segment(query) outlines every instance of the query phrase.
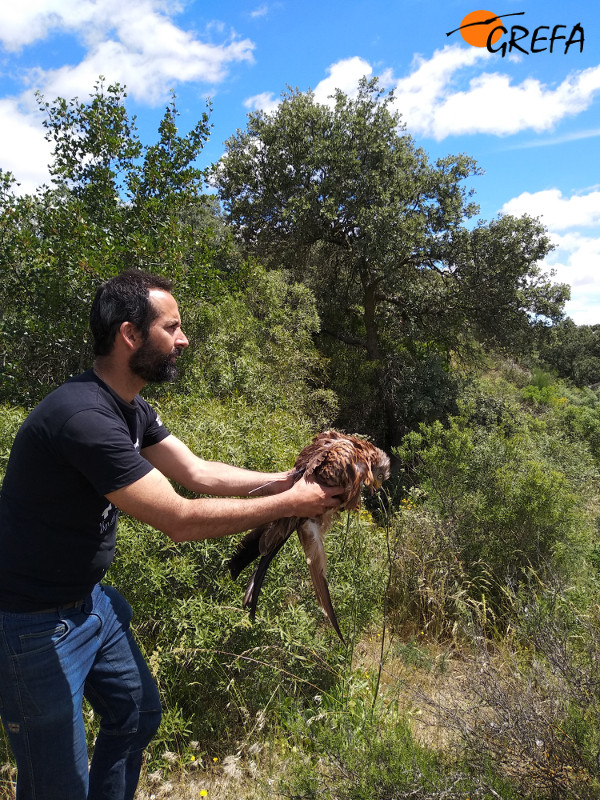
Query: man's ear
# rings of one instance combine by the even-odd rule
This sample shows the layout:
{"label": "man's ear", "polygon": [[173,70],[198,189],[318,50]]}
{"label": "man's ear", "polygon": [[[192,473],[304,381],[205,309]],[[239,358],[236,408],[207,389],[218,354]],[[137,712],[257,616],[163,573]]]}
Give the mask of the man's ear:
{"label": "man's ear", "polygon": [[137,345],[140,339],[140,334],[137,328],[130,322],[124,322],[120,324],[119,333],[126,346],[133,350]]}

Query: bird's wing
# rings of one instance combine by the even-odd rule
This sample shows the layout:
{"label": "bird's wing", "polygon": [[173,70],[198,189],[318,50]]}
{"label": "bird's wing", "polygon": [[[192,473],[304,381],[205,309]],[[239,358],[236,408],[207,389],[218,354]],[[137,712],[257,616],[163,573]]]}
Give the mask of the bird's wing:
{"label": "bird's wing", "polygon": [[344,487],[340,497],[343,509],[355,509],[360,503],[361,490],[363,484],[370,473],[369,464],[364,455],[363,451],[355,446],[354,442],[349,438],[342,438],[331,443],[322,462],[316,466],[314,471],[315,479],[324,484]]}
{"label": "bird's wing", "polygon": [[313,585],[319,604],[333,626],[341,641],[345,644],[332,603],[326,577],[326,571],[327,567],[325,550],[323,544],[323,535],[330,522],[330,520],[303,519],[298,528],[298,534],[304,550]]}
{"label": "bird's wing", "polygon": [[242,538],[228,564],[232,578],[236,579],[245,567],[249,566],[257,557],[267,555],[271,549],[275,548],[279,549],[280,545],[290,536],[297,524],[297,518],[283,518],[272,522],[266,523],[251,530]]}
{"label": "bird's wing", "polygon": [[290,517],[288,518],[281,518],[263,526],[263,532],[260,538],[259,547],[261,556],[267,555],[271,550],[280,548],[281,544],[285,542],[296,528],[299,521],[297,517]]}
{"label": "bird's wing", "polygon": [[315,437],[311,443],[301,451],[296,460],[295,465],[295,469],[299,471],[308,479],[314,479],[314,473],[328,456],[330,450],[334,442],[325,434],[320,434]]}

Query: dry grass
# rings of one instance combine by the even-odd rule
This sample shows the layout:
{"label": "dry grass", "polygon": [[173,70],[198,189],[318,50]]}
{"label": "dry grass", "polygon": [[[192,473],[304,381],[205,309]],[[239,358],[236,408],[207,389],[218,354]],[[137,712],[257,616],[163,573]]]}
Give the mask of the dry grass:
{"label": "dry grass", "polygon": [[[236,756],[230,756],[224,760],[223,764],[204,767],[200,762],[196,768],[191,767],[185,771],[173,772],[158,770],[142,775],[135,800],[216,800],[271,800],[275,797],[273,789],[274,778],[268,777],[274,767],[268,759],[250,756],[243,759]],[[0,774],[0,800],[15,800],[15,770],[9,765],[5,765]]]}
{"label": "dry grass", "polygon": [[[353,666],[358,672],[380,671],[379,697],[387,704],[394,703],[400,713],[406,716],[416,741],[424,746],[440,751],[446,750],[456,737],[435,711],[436,707],[442,708],[450,699],[467,709],[470,703],[468,667],[459,652],[453,648],[444,648],[438,644],[412,639],[406,642],[395,641],[382,649],[380,634],[375,633],[363,640],[357,649]],[[429,700],[423,703],[424,696]]]}
{"label": "dry grass", "polygon": [[[378,696],[385,704],[394,704],[400,713],[407,715],[416,739],[423,745],[442,751],[457,738],[427,704],[417,702],[418,690],[423,691],[431,698],[437,698],[441,708],[448,697],[464,696],[466,705],[465,687],[469,682],[464,663],[458,655],[438,646],[414,643],[386,646],[382,655],[380,634],[375,632],[364,638],[355,651],[353,664],[356,674],[373,677],[382,663]],[[277,790],[279,779],[289,767],[284,753],[274,751],[266,742],[253,753],[249,752],[243,756],[233,755],[225,758],[221,764],[201,766],[167,778],[160,772],[143,776],[135,800],[195,800],[217,798],[221,800],[276,800],[281,797]]]}
{"label": "dry grass", "polygon": [[190,771],[165,778],[160,771],[143,776],[135,800],[200,800],[204,797],[208,800],[246,800],[274,797],[269,792],[269,778],[261,778],[261,763],[251,758],[243,760],[232,755],[222,766]]}

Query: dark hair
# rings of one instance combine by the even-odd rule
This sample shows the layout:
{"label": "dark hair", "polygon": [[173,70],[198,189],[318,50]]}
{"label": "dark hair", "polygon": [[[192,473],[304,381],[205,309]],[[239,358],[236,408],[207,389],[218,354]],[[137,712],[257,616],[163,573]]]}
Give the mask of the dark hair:
{"label": "dark hair", "polygon": [[151,324],[158,314],[149,298],[149,290],[156,289],[171,292],[173,282],[166,278],[132,269],[122,273],[106,281],[97,289],[90,313],[90,326],[94,341],[94,353],[98,356],[108,355],[112,350],[116,334],[123,322],[130,322],[141,331],[143,338],[147,338]]}

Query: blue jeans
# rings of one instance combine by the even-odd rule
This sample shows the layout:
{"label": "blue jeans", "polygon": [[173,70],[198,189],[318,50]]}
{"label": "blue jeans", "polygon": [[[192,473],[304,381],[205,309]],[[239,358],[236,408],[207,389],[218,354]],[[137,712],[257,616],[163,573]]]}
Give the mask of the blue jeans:
{"label": "blue jeans", "polygon": [[[132,613],[130,606],[118,592],[110,587],[97,586],[81,607],[31,614],[0,612],[0,713],[17,762],[17,800],[132,800],[138,783],[143,751],[158,728],[161,712],[159,696],[150,672],[129,630]],[[82,705],[84,695],[100,719],[100,728],[89,769]]]}

